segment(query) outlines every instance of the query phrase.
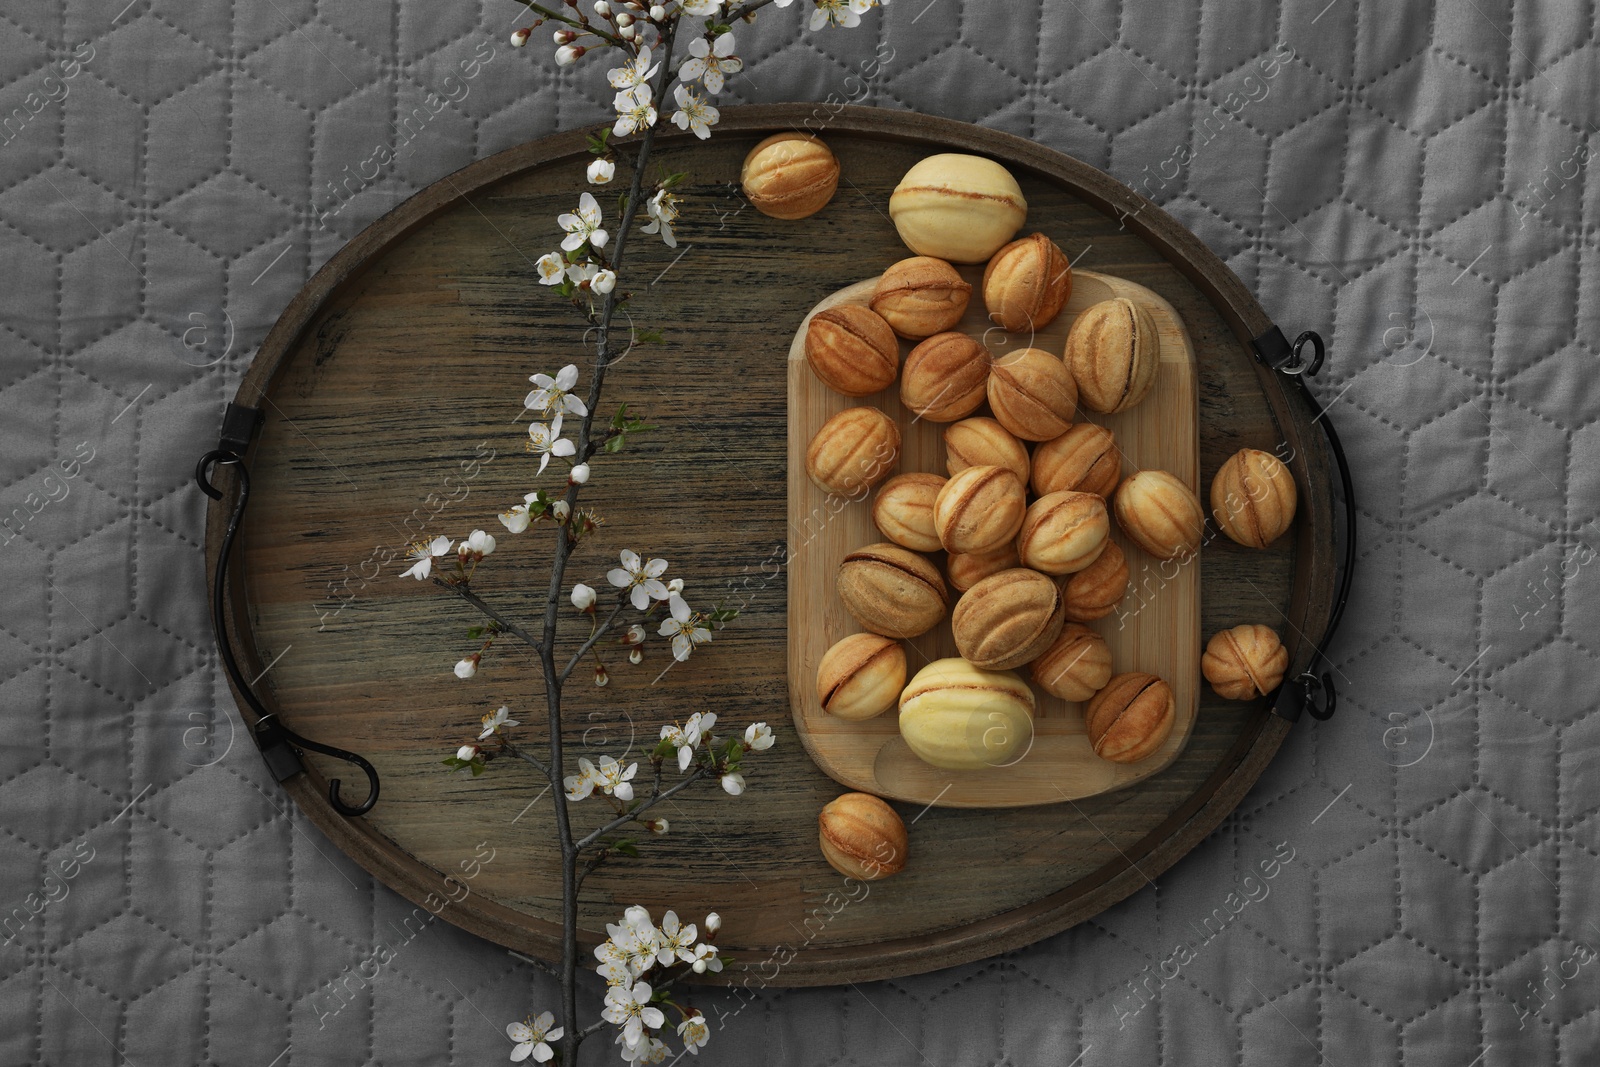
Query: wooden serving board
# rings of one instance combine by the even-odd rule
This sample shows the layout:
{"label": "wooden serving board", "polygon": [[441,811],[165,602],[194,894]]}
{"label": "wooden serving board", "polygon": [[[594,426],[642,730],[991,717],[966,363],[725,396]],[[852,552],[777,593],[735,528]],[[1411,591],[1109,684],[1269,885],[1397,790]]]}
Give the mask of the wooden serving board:
{"label": "wooden serving board", "polygon": [[[796,730],[817,766],[843,785],[884,797],[945,807],[998,808],[1057,803],[1106,793],[1146,779],[1171,764],[1186,745],[1195,721],[1200,683],[1200,559],[1163,568],[1112,525],[1112,537],[1126,552],[1132,580],[1121,611],[1089,625],[1108,641],[1114,672],[1144,671],[1163,677],[1174,689],[1177,717],[1170,737],[1152,756],[1130,765],[1096,757],[1085,733],[1082,705],[1061,700],[1032,685],[1038,704],[1031,741],[1006,766],[954,772],[924,763],[900,736],[895,709],[865,721],[845,721],[822,711],[815,681],[818,664],[830,645],[861,629],[837,596],[835,577],[842,558],[855,549],[884,539],[870,518],[870,496],[851,503],[825,493],[806,475],[805,456],[809,442],[825,420],[849,406],[871,405],[891,415],[902,433],[902,455],[894,473],[945,471],[944,425],[919,418],[900,403],[897,384],[868,398],[848,398],[830,390],[811,371],[804,354],[807,324],[816,313],[842,304],[868,305],[878,282],[874,277],[831,294],[809,312],[790,346],[788,366],[788,512],[791,531],[788,648],[789,688]],[[988,321],[981,296],[981,267],[962,267],[974,293],[960,329],[983,342],[996,357],[1027,346],[1059,354],[1076,315],[1101,300],[1123,295],[1150,311],[1160,336],[1161,357],[1155,388],[1141,404],[1116,415],[1080,411],[1077,418],[1110,428],[1122,457],[1123,476],[1144,469],[1169,470],[1199,494],[1198,396],[1193,347],[1179,315],[1167,301],[1143,286],[1108,274],[1076,270],[1070,299],[1059,317],[1033,334],[1009,334]],[[933,660],[958,655],[947,616],[934,630],[906,642],[909,676]],[[933,555],[942,572],[944,553]]]}
{"label": "wooden serving board", "polygon": [[[1177,311],[1193,345],[1200,414],[1199,484],[1239,447],[1290,448],[1301,497],[1295,534],[1258,553],[1219,539],[1203,550],[1200,633],[1250,621],[1277,625],[1299,670],[1324,631],[1332,590],[1332,515],[1325,452],[1310,416],[1249,353],[1269,320],[1238,280],[1193,234],[1102,172],[1021,138],[925,115],[849,107],[828,113],[822,132],[848,179],[824,211],[798,223],[766,218],[747,206],[737,186],[744,154],[774,131],[816,127],[812,105],[728,107],[709,142],[669,129],[658,142],[662,168],[689,173],[676,250],[641,239],[629,255],[634,323],[664,330],[665,344],[637,348],[608,378],[606,415],[624,401],[657,428],[600,462],[583,498],[608,520],[573,562],[569,579],[600,586],[622,547],[668,558],[699,606],[720,601],[742,613],[683,669],[662,673],[659,647],[636,669],[614,654],[610,686],[568,688],[567,759],[640,751],[668,720],[711,709],[733,726],[766,719],[778,744],[748,764],[742,798],[691,788],[667,803],[672,833],[643,843],[641,860],[601,867],[583,884],[579,939],[593,944],[627,904],[724,917],[718,946],[742,962],[720,980],[779,986],[831,984],[923,971],[996,954],[1060,931],[1145,886],[1218,826],[1260,774],[1289,729],[1261,703],[1225,702],[1203,687],[1188,743],[1163,770],[1114,793],[1028,807],[974,810],[895,801],[912,831],[907,869],[840,908],[846,885],[818,854],[817,811],[844,789],[819,769],[791,721],[788,598],[806,595],[784,557],[802,536],[789,525],[788,350],[795,329],[818,301],[905,256],[885,209],[906,169],[934,151],[980,152],[1013,170],[1031,206],[1027,229],[1044,231],[1085,269],[1141,285]],[[534,774],[498,762],[477,780],[448,773],[439,760],[475,734],[479,717],[503,702],[542,737],[542,678],[532,657],[501,641],[470,682],[450,673],[480,616],[426,584],[398,578],[410,539],[500,529],[494,515],[535,486],[521,407],[530,374],[588,361],[582,320],[533,280],[532,263],[560,239],[554,221],[583,189],[584,129],[518,146],[442,179],[352,238],[292,300],[245,373],[235,399],[264,413],[248,454],[253,492],[223,595],[228,628],[262,702],[301,734],[366,755],[383,775],[382,799],[367,817],[342,819],[326,801],[327,779],[360,777],[316,753],[283,789],[335,846],[416,905],[450,899],[442,918],[524,954],[559,957],[561,905],[550,799]],[[517,620],[538,614],[549,543],[534,533],[504,537],[473,586]],[[227,524],[228,502],[213,502],[207,516],[208,574]],[[461,899],[460,880],[480,841],[497,850]],[[564,614],[558,647],[573,650],[588,631]],[[600,815],[579,805],[580,830]]]}

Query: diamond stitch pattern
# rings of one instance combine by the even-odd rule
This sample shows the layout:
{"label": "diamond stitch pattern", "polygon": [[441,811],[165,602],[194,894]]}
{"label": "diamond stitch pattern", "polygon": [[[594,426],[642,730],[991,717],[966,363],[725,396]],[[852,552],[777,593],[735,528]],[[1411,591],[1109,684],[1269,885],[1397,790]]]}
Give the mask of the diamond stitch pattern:
{"label": "diamond stitch pattern", "polygon": [[[1579,944],[1600,943],[1600,772],[1596,772],[1600,457],[1595,240],[1600,184],[1589,175],[1600,63],[1592,5],[1479,0],[1399,7],[1370,0],[1182,5],[898,0],[853,34],[802,32],[793,7],[738,31],[749,70],[729,83],[728,102],[826,98],[882,40],[897,50],[862,102],[948,114],[1020,134],[1109,170],[1175,214],[1231,265],[1285,329],[1322,330],[1333,355],[1316,388],[1358,468],[1363,571],[1332,661],[1347,697],[1333,722],[1298,727],[1256,789],[1200,850],[1127,902],[1070,932],[995,960],[895,982],[718,999],[732,1014],[704,1061],[810,1065],[1098,1063],[1584,1064],[1600,1045],[1600,964],[1536,990]],[[286,802],[240,734],[204,621],[201,508],[188,469],[254,350],[299,286],[348,239],[409,194],[478,157],[604,116],[611,93],[594,71],[556,74],[542,29],[523,53],[505,47],[516,5],[421,3],[0,0],[0,194],[0,240],[9,270],[0,334],[0,501],[9,513],[80,440],[97,448],[70,489],[13,534],[0,640],[0,919],[43,888],[45,870],[83,841],[95,855],[0,951],[0,1062],[271,1065],[488,1063],[508,1054],[502,1026],[550,998],[541,973],[442,923],[432,923],[371,986],[328,1015],[328,991],[412,909],[341,856]],[[1134,989],[1280,840],[1296,860],[1173,980]],[[395,128],[484,40],[496,51],[469,89],[412,137]],[[1201,121],[1283,43],[1295,54],[1214,137],[1197,136]],[[328,188],[377,147],[407,143],[399,161],[340,207]],[[94,50],[61,99],[31,112],[49,69],[87,43]],[[1384,731],[1423,712],[1429,725],[1396,751]],[[1160,167],[1181,145],[1193,156],[1176,174]]]}

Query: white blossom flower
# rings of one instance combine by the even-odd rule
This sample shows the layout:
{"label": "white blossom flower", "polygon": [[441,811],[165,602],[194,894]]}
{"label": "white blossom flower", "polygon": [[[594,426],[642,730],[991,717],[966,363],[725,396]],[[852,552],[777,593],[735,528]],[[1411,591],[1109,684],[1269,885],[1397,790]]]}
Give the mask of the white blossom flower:
{"label": "white blossom flower", "polygon": [[720,112],[708,102],[706,98],[679,83],[674,90],[674,95],[680,109],[673,114],[673,122],[681,129],[691,130],[699,139],[707,139],[710,135],[710,127],[720,119]]}
{"label": "white blossom flower", "polygon": [[625,767],[611,756],[602,756],[594,773],[594,784],[606,793],[626,802],[633,799],[634,793],[631,781],[637,773],[638,763],[632,763]]}
{"label": "white blossom flower", "polygon": [[591,281],[591,289],[595,292],[605,295],[611,293],[615,287],[618,276],[610,268],[599,270]]}
{"label": "white blossom flower", "polygon": [[720,915],[716,912],[710,912],[706,917],[704,923],[705,928],[708,935],[715,935],[721,927],[721,922]]}
{"label": "white blossom flower", "polygon": [[656,123],[658,115],[648,86],[639,86],[618,94],[613,103],[618,115],[612,131],[614,136],[620,137],[651,127]]}
{"label": "white blossom flower", "polygon": [[732,796],[740,796],[745,789],[745,780],[741,774],[736,772],[722,775],[720,783],[725,792]]}
{"label": "white blossom flower", "polygon": [[667,583],[667,587],[669,594],[682,594],[684,587],[684,580],[680,578],[675,578]]}
{"label": "white blossom flower", "polygon": [[772,747],[774,740],[772,729],[764,722],[756,722],[747,727],[744,736],[744,742],[751,749],[755,751],[764,751]]}
{"label": "white blossom flower", "polygon": [[686,1018],[679,1024],[677,1031],[684,1045],[685,1050],[691,1054],[698,1055],[698,1050],[709,1042],[710,1033],[703,1015],[698,1012]]}
{"label": "white blossom flower", "polygon": [[621,985],[608,988],[602,1015],[605,1020],[623,1028],[624,1043],[631,1048],[640,1044],[646,1028],[657,1029],[663,1025],[665,1018],[660,1010],[650,1005],[653,990],[648,983],[641,981],[630,987]]}
{"label": "white blossom flower", "polygon": [[570,596],[571,601],[574,607],[580,610],[587,611],[594,605],[596,598],[596,593],[594,589],[582,583],[576,583],[572,589]]}
{"label": "white blossom flower", "polygon": [[498,518],[508,531],[514,534],[524,532],[530,524],[530,518],[528,504],[515,505],[506,511],[499,513]]}
{"label": "white blossom flower", "polygon": [[694,39],[689,46],[690,56],[679,69],[679,78],[684,81],[701,80],[709,93],[716,94],[721,92],[725,75],[739,72],[743,68],[742,60],[732,54],[735,43],[733,33],[725,33],[718,36],[713,46],[703,37]]}
{"label": "white blossom flower", "polygon": [[525,396],[525,408],[537,411],[545,416],[571,414],[581,416],[587,415],[586,403],[571,393],[578,381],[579,371],[575,364],[569,364],[561,369],[554,378],[541,372],[530,376],[529,380],[536,387]]}
{"label": "white blossom flower", "polygon": [[552,1012],[545,1011],[534,1019],[508,1024],[506,1034],[516,1044],[509,1058],[515,1063],[531,1056],[535,1062],[542,1063],[551,1060],[554,1054],[548,1042],[560,1041],[564,1033],[564,1027],[553,1027],[554,1019]]}
{"label": "white blossom flower", "polygon": [[623,635],[622,642],[627,645],[636,646],[642,644],[646,638],[646,631],[642,624],[635,623],[630,625]]}
{"label": "white blossom flower", "polygon": [[580,463],[571,468],[569,475],[569,482],[580,485],[586,484],[590,476],[590,466],[586,463]]}
{"label": "white blossom flower", "polygon": [[619,90],[619,95],[639,87],[645,86],[656,73],[659,68],[659,64],[651,66],[652,51],[649,46],[643,46],[633,60],[608,72],[608,79],[613,88]]}
{"label": "white blossom flower", "polygon": [[459,661],[454,668],[454,675],[460,679],[469,679],[477,673],[480,655],[475,653]]}
{"label": "white blossom flower", "polygon": [[478,746],[474,745],[464,745],[457,749],[456,758],[464,762],[470,762],[478,757],[480,750]]}
{"label": "white blossom flower", "polygon": [[603,960],[596,968],[597,973],[604,978],[609,986],[631,983],[635,976],[627,964],[625,955],[614,942],[608,940],[597,947],[595,953]]}
{"label": "white blossom flower", "polygon": [[668,190],[659,190],[647,203],[647,211],[650,221],[640,226],[640,232],[651,234],[659,233],[667,247],[676,247],[677,242],[671,226],[679,214],[677,197]]}
{"label": "white blossom flower", "polygon": [[566,275],[567,262],[564,256],[558,252],[550,252],[542,256],[536,263],[536,269],[541,285],[550,286],[560,285]]}
{"label": "white blossom flower", "polygon": [[721,0],[683,0],[683,9],[685,14],[696,16],[712,16],[717,14],[721,7]]}
{"label": "white blossom flower", "polygon": [[603,185],[612,181],[615,174],[615,162],[602,158],[597,158],[589,164],[587,171],[587,177],[590,184]]}
{"label": "white blossom flower", "polygon": [[675,911],[667,910],[658,931],[657,961],[664,966],[668,966],[680,959],[684,962],[693,962],[694,957],[693,947],[697,938],[697,928],[693,923],[681,927]]}
{"label": "white blossom flower", "polygon": [[671,636],[674,658],[681,662],[688,659],[696,647],[712,640],[711,631],[701,624],[703,619],[692,611],[682,597],[675,594],[669,594],[670,617],[662,622],[658,632],[662,636]]}
{"label": "white blossom flower", "polygon": [[591,193],[585,191],[580,195],[577,213],[565,213],[557,217],[557,223],[567,234],[562,243],[562,249],[571,252],[581,247],[587,242],[595,248],[603,248],[608,240],[608,232],[601,227],[602,213],[598,203]]}
{"label": "white blossom flower", "polygon": [[454,543],[451,539],[441,535],[429,542],[420,541],[413,544],[407,558],[412,562],[412,566],[401,574],[401,577],[413,577],[420,581],[430,577],[434,561],[448,553]]}
{"label": "white blossom flower", "polygon": [[657,835],[665,835],[669,829],[669,821],[665,818],[655,818],[645,820],[645,824],[649,833]]}
{"label": "white blossom flower", "polygon": [[809,29],[814,32],[830,24],[845,28],[857,27],[860,22],[860,11],[853,0],[814,0],[816,7],[810,20]]}
{"label": "white blossom flower", "polygon": [[651,1065],[665,1062],[671,1054],[669,1049],[664,1042],[647,1034],[636,1044],[632,1045],[627,1044],[624,1033],[619,1031],[613,1042],[621,1045],[620,1055],[624,1063],[632,1065]]}
{"label": "white blossom flower", "polygon": [[624,549],[620,554],[621,567],[610,570],[606,577],[613,587],[630,589],[630,601],[637,610],[645,610],[652,600],[666,599],[669,595],[659,577],[668,567],[667,560],[656,558],[645,562],[633,551]]}
{"label": "white blossom flower", "polygon": [[684,732],[688,744],[693,745],[698,744],[702,738],[707,737],[718,719],[717,714],[710,712],[696,712],[690,716],[684,728]]}
{"label": "white blossom flower", "polygon": [[578,760],[579,771],[577,775],[565,776],[563,782],[568,800],[576,802],[587,798],[598,784],[596,767],[584,757]]}
{"label": "white blossom flower", "polygon": [[695,958],[691,965],[693,971],[698,974],[702,974],[709,970],[713,973],[719,973],[723,968],[723,964],[717,954],[718,950],[716,946],[704,943],[695,946]]}
{"label": "white blossom flower", "polygon": [[565,500],[556,500],[551,504],[549,509],[552,516],[556,521],[562,523],[566,522],[570,515],[571,507]]}
{"label": "white blossom flower", "polygon": [[473,556],[482,557],[493,553],[496,546],[495,538],[482,529],[472,531],[467,539],[463,540],[458,547],[458,554],[465,559]]}
{"label": "white blossom flower", "polygon": [[576,286],[580,287],[585,283],[590,281],[598,273],[600,268],[595,263],[586,262],[571,264],[566,271],[566,277]]}
{"label": "white blossom flower", "polygon": [[529,427],[530,450],[541,456],[539,468],[540,474],[544,471],[551,455],[566,457],[575,454],[575,446],[572,441],[559,437],[562,419],[558,414],[549,426],[541,422],[531,423]]}
{"label": "white blossom flower", "polygon": [[479,736],[479,740],[487,739],[504,727],[516,726],[521,725],[519,721],[509,717],[509,706],[502,706],[494,712],[482,717],[483,729]]}

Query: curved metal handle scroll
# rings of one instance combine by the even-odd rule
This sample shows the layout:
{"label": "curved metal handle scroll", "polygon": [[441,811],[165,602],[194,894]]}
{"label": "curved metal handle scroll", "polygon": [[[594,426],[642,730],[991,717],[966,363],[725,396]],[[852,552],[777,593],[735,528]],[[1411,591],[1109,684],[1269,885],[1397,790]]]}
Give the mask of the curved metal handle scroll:
{"label": "curved metal handle scroll", "polygon": [[250,485],[248,470],[238,452],[220,448],[208,452],[198,461],[194,478],[202,491],[213,500],[221,500],[224,494],[211,480],[212,469],[221,464],[237,468],[237,497],[220,546],[212,586],[211,619],[223,667],[238,692],[256,715],[255,741],[279,783],[305,770],[292,749],[306,749],[351,763],[363,771],[370,787],[367,797],[356,805],[347,804],[340,796],[341,779],[330,779],[328,791],[329,804],[344,817],[365,815],[377,803],[380,787],[379,775],[373,765],[359,754],[314,741],[289,729],[257,698],[239,665],[226,633],[224,590],[233,543],[249,497]]}
{"label": "curved metal handle scroll", "polygon": [[[1305,385],[1304,378],[1315,376],[1325,363],[1327,346],[1316,331],[1304,331],[1290,344],[1276,326],[1253,342],[1259,360],[1279,372],[1296,379],[1300,385],[1299,393],[1313,412],[1313,423],[1321,427],[1338,470],[1345,509],[1345,533],[1340,583],[1322,638],[1324,647],[1334,637],[1341,622],[1353,583],[1356,560],[1356,510],[1352,475],[1340,438],[1325,410]],[[1331,673],[1316,671],[1317,664],[1326,658],[1319,646],[1308,666],[1297,678],[1300,704],[1315,720],[1326,721],[1336,712],[1338,694]],[[1313,352],[1308,362],[1304,353],[1308,345]]]}

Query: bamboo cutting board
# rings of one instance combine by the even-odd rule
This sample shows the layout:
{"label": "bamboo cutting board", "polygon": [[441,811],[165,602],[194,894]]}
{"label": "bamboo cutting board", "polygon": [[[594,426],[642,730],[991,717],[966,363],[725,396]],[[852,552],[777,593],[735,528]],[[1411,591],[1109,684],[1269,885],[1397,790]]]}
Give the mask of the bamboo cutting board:
{"label": "bamboo cutting board", "polygon": [[[1142,671],[1157,674],[1173,686],[1177,717],[1171,735],[1157,752],[1135,764],[1118,764],[1096,757],[1085,733],[1082,705],[1061,700],[1034,686],[1038,706],[1031,741],[1006,765],[971,771],[951,771],[923,763],[901,738],[895,709],[867,721],[845,721],[821,710],[815,681],[818,664],[831,644],[862,629],[843,606],[834,587],[842,557],[858,547],[885,540],[870,518],[870,496],[851,502],[825,493],[806,476],[804,453],[824,421],[849,406],[871,405],[887,412],[902,431],[902,456],[894,473],[945,472],[944,425],[920,419],[900,404],[897,385],[867,398],[848,398],[831,391],[811,372],[804,355],[805,335],[811,316],[832,306],[869,303],[878,281],[875,277],[833,293],[812,309],[791,342],[788,366],[788,504],[791,582],[788,609],[789,686],[794,722],[808,753],[828,776],[851,788],[898,800],[949,807],[998,808],[1058,803],[1106,793],[1145,779],[1170,765],[1184,748],[1195,722],[1200,680],[1200,560],[1163,562],[1146,555],[1112,524],[1112,536],[1126,553],[1130,571],[1129,591],[1116,613],[1089,625],[1108,641],[1115,673]],[[1150,289],[1107,274],[1075,271],[1071,298],[1060,316],[1035,334],[1009,334],[988,322],[981,297],[981,267],[960,268],[974,293],[961,329],[984,343],[997,358],[1025,346],[1060,354],[1074,318],[1089,305],[1124,295],[1149,310],[1161,336],[1161,357],[1155,389],[1139,406],[1115,415],[1077,414],[1111,429],[1122,456],[1123,477],[1143,468],[1169,470],[1199,494],[1198,398],[1193,347],[1177,311]],[[958,655],[947,616],[935,629],[907,642],[908,677],[930,661]],[[943,571],[944,553],[934,557]],[[902,357],[912,345],[902,340]]]}

